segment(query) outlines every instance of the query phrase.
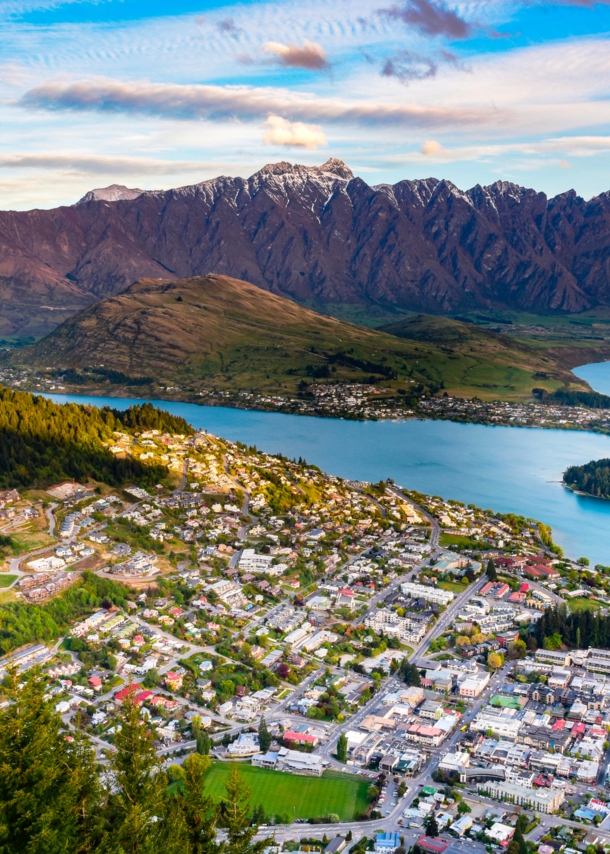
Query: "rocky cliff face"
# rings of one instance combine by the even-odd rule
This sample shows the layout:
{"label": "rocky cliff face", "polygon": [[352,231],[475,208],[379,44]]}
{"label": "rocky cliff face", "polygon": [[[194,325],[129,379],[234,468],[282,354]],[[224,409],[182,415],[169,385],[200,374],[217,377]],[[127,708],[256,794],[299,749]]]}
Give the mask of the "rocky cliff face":
{"label": "rocky cliff face", "polygon": [[51,328],[68,314],[100,298],[116,294],[140,277],[177,278],[215,273],[246,280],[260,287],[301,301],[385,304],[439,314],[476,308],[499,308],[575,312],[610,303],[610,193],[586,201],[571,191],[548,200],[544,194],[502,181],[463,192],[449,182],[433,179],[402,181],[394,185],[369,186],[340,161],[332,159],[320,167],[306,167],[283,162],[267,166],[248,179],[224,177],[165,192],[144,192],[114,187],[89,193],[77,205],[46,211],[0,212],[0,331],[6,332],[9,319],[15,329]]}

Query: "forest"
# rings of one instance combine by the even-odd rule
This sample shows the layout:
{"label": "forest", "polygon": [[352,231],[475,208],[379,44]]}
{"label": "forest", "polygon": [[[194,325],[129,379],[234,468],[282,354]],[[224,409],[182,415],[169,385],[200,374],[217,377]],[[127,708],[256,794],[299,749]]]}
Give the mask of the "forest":
{"label": "forest", "polygon": [[532,390],[533,394],[547,404],[556,404],[564,406],[581,406],[596,409],[601,409],[610,408],[610,396],[605,395],[594,391],[582,391],[571,389],[558,389],[550,394],[543,388],[536,388]]}
{"label": "forest", "polygon": [[[109,750],[103,767],[99,765],[94,746],[76,726],[67,731],[41,674],[34,670],[24,676],[11,673],[4,679],[4,692],[9,702],[0,712],[0,850],[5,854],[87,854],[94,851],[103,854],[261,854],[268,846],[268,840],[254,841],[258,829],[253,820],[248,791],[235,765],[225,785],[225,796],[218,804],[206,794],[206,776],[211,766],[210,757],[194,753],[181,764],[166,769],[155,751],[151,729],[143,724],[140,707],[128,697],[118,709],[113,751]],[[222,839],[216,830],[223,828]]]}
{"label": "forest", "polygon": [[568,614],[566,605],[556,605],[545,610],[540,620],[536,623],[534,634],[538,647],[548,649],[559,649],[563,646],[570,648],[584,648],[588,647],[603,648],[610,648],[610,616],[605,616],[596,611],[582,611]]}
{"label": "forest", "polygon": [[130,458],[117,458],[104,447],[103,442],[111,441],[114,431],[155,429],[188,435],[194,432],[185,420],[157,409],[148,403],[132,407],[125,411],[72,404],[60,405],[44,397],[0,387],[0,488],[42,487],[58,481],[73,479],[83,482],[91,479],[117,486],[134,482],[144,486],[153,485],[166,478],[169,470],[163,466],[149,466]]}
{"label": "forest", "polygon": [[610,498],[610,459],[606,458],[595,461],[593,461],[581,466],[571,466],[564,472],[563,481],[569,487],[589,494],[597,497]]}
{"label": "forest", "polygon": [[111,580],[102,579],[87,570],[67,591],[45,604],[29,604],[13,602],[0,605],[0,656],[29,643],[54,640],[59,637],[76,621],[87,616],[102,607],[122,606],[129,597],[129,589]]}

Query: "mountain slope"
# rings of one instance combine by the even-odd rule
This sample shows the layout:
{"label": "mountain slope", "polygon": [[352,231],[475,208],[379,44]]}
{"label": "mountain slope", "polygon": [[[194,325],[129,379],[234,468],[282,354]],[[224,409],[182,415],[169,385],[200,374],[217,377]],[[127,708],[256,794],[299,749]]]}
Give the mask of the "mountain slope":
{"label": "mountain slope", "polygon": [[340,161],[332,159],[318,168],[281,163],[266,166],[248,179],[223,177],[170,191],[144,192],[115,186],[87,194],[77,205],[46,211],[0,212],[0,334],[36,334],[54,327],[69,312],[118,293],[140,277],[180,278],[216,273],[246,280],[261,288],[322,308],[333,304],[382,305],[429,313],[448,313],[475,309],[504,308],[542,312],[578,312],[601,305],[610,307],[610,193],[586,201],[571,191],[549,199],[542,193],[505,182],[462,191],[449,182],[433,179],[401,181],[394,185],[369,186]]}
{"label": "mountain slope", "polygon": [[[178,280],[141,279],[119,295],[97,303],[67,321],[45,339],[12,355],[12,363],[42,370],[68,371],[67,381],[99,386],[107,380],[128,388],[136,385],[179,386],[181,391],[195,394],[202,389],[267,392],[290,395],[311,380],[376,383],[377,387],[412,396],[442,388],[490,397],[529,397],[536,372],[551,371],[549,389],[577,380],[525,346],[478,329],[477,348],[472,347],[473,334],[467,325],[448,320],[458,331],[465,327],[464,342],[455,341],[450,345],[422,340],[415,333],[407,339],[347,323],[317,313],[284,298],[232,278],[214,275]],[[446,322],[443,318],[429,318],[424,323]]]}

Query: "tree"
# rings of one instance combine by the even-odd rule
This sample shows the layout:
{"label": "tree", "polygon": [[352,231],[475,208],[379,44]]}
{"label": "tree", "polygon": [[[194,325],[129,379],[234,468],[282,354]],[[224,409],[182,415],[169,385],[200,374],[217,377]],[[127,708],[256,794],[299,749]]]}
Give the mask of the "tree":
{"label": "tree", "polygon": [[192,753],[185,761],[183,767],[184,774],[182,787],[176,796],[176,807],[182,821],[182,837],[185,843],[184,850],[190,854],[221,854],[222,844],[216,842],[216,821],[218,813],[218,808],[215,804],[204,792],[205,777],[211,765],[211,760],[207,757]]}
{"label": "tree", "polygon": [[337,757],[340,762],[345,763],[347,760],[347,752],[348,744],[346,735],[342,732],[337,743]]}
{"label": "tree", "polygon": [[495,564],[492,558],[490,558],[487,563],[486,574],[490,582],[497,582],[497,574]]}
{"label": "tree", "polygon": [[421,678],[418,670],[415,664],[410,664],[406,658],[401,663],[400,673],[405,683],[409,686],[413,686],[417,687],[421,686]]}
{"label": "tree", "polygon": [[426,832],[427,836],[432,837],[437,837],[439,834],[439,828],[435,816],[432,814],[426,818],[425,825]]}
{"label": "tree", "polygon": [[491,670],[496,670],[500,668],[503,664],[503,660],[502,656],[498,653],[494,652],[490,652],[487,659],[487,664]]}
{"label": "tree", "polygon": [[521,639],[519,639],[509,644],[507,652],[508,659],[521,659],[525,657],[527,652],[527,645],[525,641]]}
{"label": "tree", "polygon": [[46,685],[39,672],[33,671],[23,678],[13,671],[6,679],[3,690],[10,703],[0,714],[0,850],[5,854],[28,852],[43,854],[70,854],[94,849],[99,843],[101,832],[99,817],[102,795],[95,766],[95,757],[89,743],[77,733],[68,740],[61,731],[63,724],[46,694]]}
{"label": "tree", "polygon": [[153,689],[159,685],[160,680],[160,676],[158,670],[154,668],[146,672],[143,681],[143,686],[149,689]]}
{"label": "tree", "polygon": [[272,737],[268,729],[264,716],[261,716],[258,733],[259,742],[259,746],[262,753],[268,753],[272,740]]}
{"label": "tree", "polygon": [[376,785],[370,785],[367,790],[367,796],[370,802],[374,801],[379,795],[380,790]]}
{"label": "tree", "polygon": [[249,817],[250,809],[249,805],[250,791],[248,787],[244,785],[236,765],[233,765],[225,786],[226,796],[221,803],[221,823],[227,832],[226,854],[260,854],[267,846],[267,840],[252,841],[258,830],[256,825],[251,826]]}
{"label": "tree", "polygon": [[458,806],[457,811],[460,816],[462,815],[471,813],[471,808],[463,801],[461,801]]}
{"label": "tree", "polygon": [[212,740],[208,734],[205,730],[201,730],[196,733],[196,737],[197,753],[201,755],[205,756],[209,755],[212,745]]}
{"label": "tree", "polygon": [[139,707],[132,694],[125,697],[118,713],[115,740],[115,749],[110,758],[110,775],[112,787],[108,803],[109,847],[128,854],[146,854],[157,851],[161,846],[163,822],[159,820],[165,813],[165,800],[166,778],[160,767],[160,761],[153,746],[153,735],[140,717]]}
{"label": "tree", "polygon": [[528,847],[523,835],[523,830],[518,820],[513,838],[513,840],[519,845],[519,854],[528,854]]}

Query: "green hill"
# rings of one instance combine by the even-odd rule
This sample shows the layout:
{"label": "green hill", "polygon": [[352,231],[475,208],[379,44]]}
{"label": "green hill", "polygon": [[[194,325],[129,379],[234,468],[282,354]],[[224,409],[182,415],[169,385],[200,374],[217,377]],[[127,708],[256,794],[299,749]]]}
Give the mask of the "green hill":
{"label": "green hill", "polygon": [[100,302],[73,316],[39,343],[11,354],[12,363],[60,373],[68,385],[103,391],[109,384],[127,393],[140,389],[160,394],[164,388],[177,386],[184,393],[196,394],[199,389],[260,392],[291,396],[310,381],[372,382],[385,390],[411,398],[440,391],[467,396],[514,399],[530,397],[538,373],[548,371],[548,391],[570,383],[587,390],[587,386],[528,347],[503,336],[446,318],[416,316],[375,331],[323,315],[242,281],[222,276],[211,275],[174,281],[143,278],[118,296]]}

